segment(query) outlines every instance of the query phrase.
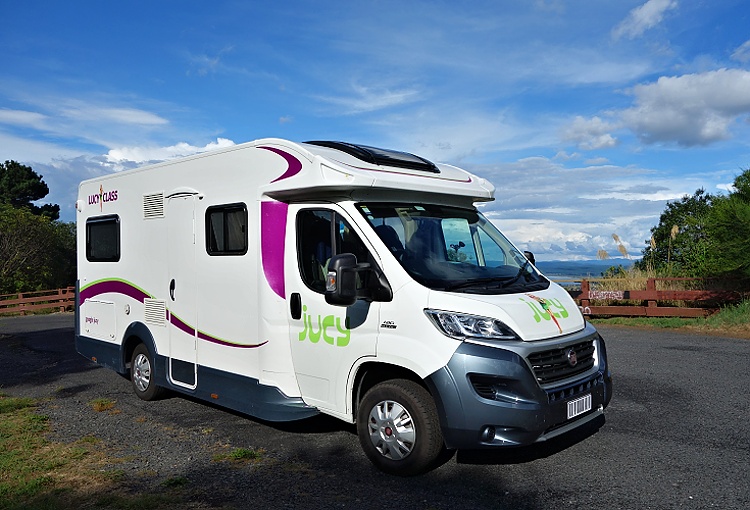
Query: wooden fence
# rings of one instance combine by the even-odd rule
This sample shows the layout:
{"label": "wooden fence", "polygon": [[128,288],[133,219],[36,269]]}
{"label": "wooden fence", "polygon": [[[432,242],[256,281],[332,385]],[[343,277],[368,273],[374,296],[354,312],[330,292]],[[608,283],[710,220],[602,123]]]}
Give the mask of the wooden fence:
{"label": "wooden fence", "polygon": [[28,312],[47,311],[59,311],[72,310],[75,304],[75,287],[68,287],[61,289],[32,292],[26,292],[8,295],[0,295],[0,315],[7,314],[15,314],[24,315]]}
{"label": "wooden fence", "polygon": [[[737,302],[749,295],[750,291],[726,290],[721,288],[721,284],[715,286],[716,290],[699,289],[695,290],[672,290],[664,288],[670,286],[688,287],[698,285],[705,286],[706,280],[687,278],[647,278],[645,282],[645,289],[635,290],[613,290],[603,289],[601,283],[606,282],[609,287],[616,285],[614,279],[590,279],[557,281],[566,288],[586,316],[700,317],[704,317],[715,313],[721,305]],[[75,287],[69,287],[61,289],[5,295],[0,295],[0,314],[17,314],[24,315],[28,312],[47,310],[63,311],[72,310],[75,304]]]}
{"label": "wooden fence", "polygon": [[[603,290],[601,283],[606,281],[608,288],[617,284],[613,279],[585,279],[580,281],[580,290],[568,290],[586,316],[698,317],[706,317],[718,311],[720,306],[740,301],[749,293],[736,290],[726,290],[725,282],[714,281],[692,278],[647,278],[645,282],[645,289],[635,290]],[[688,288],[692,286],[704,287],[703,289],[687,290],[673,290],[664,287],[681,287]]]}

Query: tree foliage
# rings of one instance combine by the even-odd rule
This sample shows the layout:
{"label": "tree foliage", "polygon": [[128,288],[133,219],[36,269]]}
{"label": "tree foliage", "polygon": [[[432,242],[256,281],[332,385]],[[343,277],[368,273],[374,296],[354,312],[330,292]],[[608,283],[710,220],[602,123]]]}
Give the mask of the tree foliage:
{"label": "tree foliage", "polygon": [[697,190],[693,196],[685,196],[680,201],[668,203],[659,220],[659,224],[651,229],[652,237],[643,251],[643,258],[635,265],[640,269],[650,269],[662,274],[696,277],[721,276],[731,276],[750,277],[750,251],[747,244],[750,239],[750,168],[736,177],[733,189],[728,196],[717,196],[706,193],[703,189]]}
{"label": "tree foliage", "polygon": [[75,253],[76,248],[75,233],[75,224],[59,222],[59,205],[47,204],[40,207],[32,203],[45,197],[49,190],[41,177],[29,167],[12,161],[0,162],[0,294],[59,288],[71,285],[75,282]]}
{"label": "tree foliage", "polygon": [[709,214],[716,197],[699,188],[692,196],[684,196],[681,200],[669,203],[660,217],[659,224],[651,229],[652,236],[643,252],[643,259],[636,264],[639,269],[652,270],[666,274],[692,276],[703,276],[706,269],[706,257],[711,248],[711,240],[705,228]]}
{"label": "tree foliage", "polygon": [[59,217],[59,205],[49,204],[38,206],[32,203],[45,197],[49,192],[49,188],[40,175],[33,171],[31,167],[10,160],[0,164],[0,203],[8,204],[16,208],[25,208],[35,215],[45,216],[56,221]]}

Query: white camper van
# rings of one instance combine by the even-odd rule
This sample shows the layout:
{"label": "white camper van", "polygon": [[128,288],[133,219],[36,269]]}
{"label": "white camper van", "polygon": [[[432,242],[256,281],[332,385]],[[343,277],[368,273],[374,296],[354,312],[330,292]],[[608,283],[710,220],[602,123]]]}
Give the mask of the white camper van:
{"label": "white camper van", "polygon": [[80,186],[77,204],[78,232],[77,350],[86,357],[131,378],[136,395],[151,401],[167,390],[203,399],[269,421],[299,420],[321,412],[356,424],[363,450],[385,472],[408,475],[426,471],[453,449],[494,449],[532,444],[565,433],[600,416],[611,398],[611,378],[603,339],[586,321],[566,291],[547,279],[473,204],[493,200],[494,187],[485,180],[453,166],[436,164],[412,154],[338,142],[295,143],[278,139],[264,139],[208,153],[84,181]]}

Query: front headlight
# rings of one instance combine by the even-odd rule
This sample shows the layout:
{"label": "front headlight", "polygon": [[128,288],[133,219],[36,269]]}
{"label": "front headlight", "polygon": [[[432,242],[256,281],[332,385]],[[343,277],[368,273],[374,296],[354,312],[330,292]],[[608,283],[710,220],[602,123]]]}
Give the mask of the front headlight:
{"label": "front headlight", "polygon": [[472,339],[497,340],[520,340],[513,330],[499,320],[491,318],[445,311],[426,309],[425,313],[442,333],[448,336],[459,340]]}

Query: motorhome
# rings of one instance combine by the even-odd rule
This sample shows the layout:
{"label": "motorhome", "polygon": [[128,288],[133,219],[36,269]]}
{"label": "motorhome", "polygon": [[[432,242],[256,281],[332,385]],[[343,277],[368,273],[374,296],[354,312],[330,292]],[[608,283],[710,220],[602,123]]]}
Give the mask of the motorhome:
{"label": "motorhome", "polygon": [[320,141],[296,143],[279,139],[264,139],[81,182],[76,203],[78,260],[76,348],[82,355],[131,379],[136,396],[154,401],[168,392],[187,394],[270,422],[299,420],[323,413],[356,425],[363,451],[378,468],[391,474],[412,475],[431,469],[451,450],[495,450],[538,443],[571,431],[601,416],[611,397],[612,382],[604,341],[565,290],[550,280],[482,214],[476,205],[493,200],[495,187],[486,180],[449,164],[437,164],[413,154],[348,143]]}

